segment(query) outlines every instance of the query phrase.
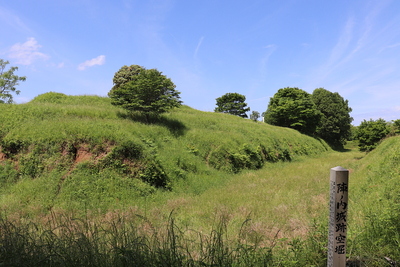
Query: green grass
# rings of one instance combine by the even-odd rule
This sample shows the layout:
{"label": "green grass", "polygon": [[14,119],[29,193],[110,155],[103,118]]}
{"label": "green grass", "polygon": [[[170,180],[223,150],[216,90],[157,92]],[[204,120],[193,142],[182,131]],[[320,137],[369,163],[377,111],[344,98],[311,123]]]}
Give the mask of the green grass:
{"label": "green grass", "polygon": [[129,113],[110,104],[110,99],[96,96],[68,96],[56,93],[49,93],[38,96],[29,103],[18,105],[0,105],[0,142],[4,166],[10,171],[15,170],[12,176],[13,183],[7,183],[0,198],[0,205],[15,210],[25,209],[28,213],[37,212],[45,212],[57,207],[69,210],[83,210],[87,209],[105,212],[109,209],[128,207],[157,192],[165,190],[175,192],[182,190],[195,195],[225,182],[226,177],[248,170],[261,169],[267,162],[290,161],[302,155],[313,155],[330,150],[325,142],[300,134],[296,131],[255,122],[230,115],[198,111],[186,106],[161,115],[148,118],[141,114]]}
{"label": "green grass", "polygon": [[400,137],[388,138],[375,150],[367,154],[359,152],[355,143],[350,143],[344,151],[333,151],[325,143],[287,128],[275,127],[229,115],[198,111],[186,106],[162,115],[150,117],[150,121],[140,114],[131,114],[111,105],[109,99],[95,96],[68,96],[50,92],[37,97],[29,103],[18,105],[0,105],[0,143],[1,147],[0,182],[0,264],[11,266],[35,265],[40,266],[127,266],[134,264],[147,266],[202,266],[326,266],[326,260],[329,180],[330,167],[341,166],[350,170],[348,248],[346,257],[362,266],[385,266],[387,257],[399,262],[400,226],[399,190]]}
{"label": "green grass", "polygon": [[[2,223],[13,223],[14,227],[4,238],[14,238],[13,244],[24,244],[18,239],[22,236],[33,240],[31,245],[24,249],[18,246],[5,247],[5,255],[12,255],[18,251],[35,251],[38,258],[28,255],[23,257],[32,262],[50,258],[48,250],[55,254],[54,261],[63,266],[71,266],[75,264],[101,264],[98,266],[123,266],[121,258],[134,265],[135,259],[147,266],[160,266],[162,261],[175,266],[326,266],[327,209],[329,186],[329,169],[338,165],[352,169],[364,154],[357,151],[344,152],[328,152],[310,157],[300,157],[291,162],[271,163],[265,165],[261,170],[244,172],[225,176],[225,181],[206,189],[200,194],[185,192],[184,188],[177,187],[175,191],[158,191],[144,198],[145,202],[139,202],[130,209],[111,211],[100,217],[87,210],[86,216],[68,215],[63,211],[47,216],[35,217],[32,223],[19,225],[20,220],[12,221],[14,214]],[[66,234],[60,235],[57,229],[64,229]],[[5,258],[11,261],[16,258]],[[76,240],[75,236],[83,237]],[[13,235],[16,230],[19,235]],[[47,239],[50,232],[51,239]]]}
{"label": "green grass", "polygon": [[356,255],[361,258],[363,258],[368,266],[383,266],[388,263],[382,258],[388,257],[399,262],[400,258],[400,136],[389,138],[383,142],[364,159],[359,162],[356,167],[357,171],[353,174],[350,184],[352,191],[348,191],[354,196],[350,201],[349,208],[352,213],[350,224],[353,224],[350,230],[352,241],[352,250],[350,250],[350,255]]}
{"label": "green grass", "polygon": [[290,162],[268,163],[262,169],[255,171],[247,171],[237,175],[226,176],[225,181],[207,189],[199,195],[192,194],[185,189],[184,184],[173,193],[167,192],[156,194],[154,201],[148,201],[146,206],[147,214],[161,214],[163,210],[173,210],[176,221],[189,227],[195,225],[197,229],[203,229],[208,232],[211,226],[222,217],[229,218],[229,222],[233,229],[237,229],[246,219],[251,219],[249,226],[252,230],[264,234],[265,244],[270,244],[277,234],[279,238],[305,237],[308,233],[309,228],[314,220],[326,219],[328,214],[327,208],[329,189],[329,178],[330,168],[341,165],[352,170],[353,167],[364,154],[357,151],[344,152],[334,152],[330,151],[314,156],[300,157]]}

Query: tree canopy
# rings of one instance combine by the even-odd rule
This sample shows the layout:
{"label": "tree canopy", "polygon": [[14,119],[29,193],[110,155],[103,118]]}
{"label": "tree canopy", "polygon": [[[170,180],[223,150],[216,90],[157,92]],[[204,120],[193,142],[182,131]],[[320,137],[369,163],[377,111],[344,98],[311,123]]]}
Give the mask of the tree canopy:
{"label": "tree canopy", "polygon": [[388,123],[384,119],[380,118],[381,119],[375,120],[370,119],[369,121],[363,120],[357,128],[356,137],[359,141],[359,149],[362,151],[370,151],[374,149],[379,143],[379,142],[389,134],[390,130]]}
{"label": "tree canopy", "polygon": [[246,112],[250,111],[250,109],[245,102],[246,98],[245,96],[237,93],[226,93],[226,94],[216,99],[216,104],[217,106],[214,111],[219,112],[226,113],[246,118],[248,117],[246,113]]}
{"label": "tree canopy", "polygon": [[351,136],[351,123],[353,119],[350,115],[351,109],[348,104],[348,100],[344,100],[337,92],[333,93],[323,88],[316,88],[312,94],[312,100],[322,115],[316,130],[316,134],[330,144],[336,147],[342,147]]}
{"label": "tree canopy", "polygon": [[314,135],[322,115],[313,102],[310,94],[303,90],[296,87],[287,87],[278,90],[278,92],[272,97],[270,99],[267,110],[264,114],[264,121],[272,125],[292,128],[297,130],[302,133],[310,135]]}
{"label": "tree canopy", "polygon": [[108,94],[112,100],[111,104],[121,106],[130,111],[137,111],[147,113],[163,113],[174,107],[177,107],[181,105],[180,96],[180,92],[175,89],[175,84],[161,72],[155,69],[146,69],[137,65],[133,65],[129,67],[124,66],[116,73],[113,80],[114,85]]}
{"label": "tree canopy", "polygon": [[121,67],[119,71],[115,73],[114,77],[113,78],[113,85],[114,83],[113,89],[119,88],[122,85],[128,82],[133,80],[141,71],[145,69],[144,67],[138,65],[134,65],[128,66],[124,65],[126,66]]}
{"label": "tree canopy", "polygon": [[394,120],[392,123],[392,127],[393,127],[394,134],[400,134],[400,119],[396,119],[398,120]]}
{"label": "tree canopy", "polygon": [[256,122],[260,117],[260,113],[257,111],[252,111],[252,113],[250,115],[250,119]]}
{"label": "tree canopy", "polygon": [[0,59],[0,102],[3,103],[13,103],[13,95],[10,93],[15,92],[17,95],[21,92],[18,90],[16,90],[16,86],[18,85],[20,81],[25,81],[26,77],[25,76],[21,76],[21,77],[14,74],[14,71],[18,70],[18,67],[10,67],[10,69],[6,71],[5,69],[7,65],[9,62],[2,59]]}

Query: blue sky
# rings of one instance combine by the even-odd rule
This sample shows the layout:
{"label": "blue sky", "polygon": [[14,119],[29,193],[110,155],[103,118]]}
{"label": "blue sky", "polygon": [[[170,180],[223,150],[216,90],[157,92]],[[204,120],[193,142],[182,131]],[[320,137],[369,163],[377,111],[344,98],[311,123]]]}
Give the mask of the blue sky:
{"label": "blue sky", "polygon": [[214,111],[216,98],[228,92],[236,92],[246,96],[246,102],[252,111],[264,112],[267,108],[269,100],[281,87],[298,87],[310,93],[319,86],[339,94],[349,101],[355,126],[363,120],[382,118],[389,121],[400,118],[400,0],[338,0],[332,1],[310,0],[249,0],[245,1],[225,0],[41,0],[30,1],[22,0],[0,1],[0,58],[10,61],[10,65],[20,68],[15,74],[28,77],[26,81],[19,85],[20,95],[15,97],[16,103],[25,103],[40,94],[52,91],[72,95],[84,94],[106,96],[111,87],[114,74],[121,66],[136,64],[149,68],[157,68],[174,82],[184,104],[203,111]]}

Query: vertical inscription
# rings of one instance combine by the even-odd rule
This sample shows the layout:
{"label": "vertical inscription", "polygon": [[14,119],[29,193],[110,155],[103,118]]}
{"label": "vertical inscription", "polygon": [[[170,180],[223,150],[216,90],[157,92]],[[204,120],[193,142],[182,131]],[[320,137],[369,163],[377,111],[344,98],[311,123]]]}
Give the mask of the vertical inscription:
{"label": "vertical inscription", "polygon": [[336,213],[332,212],[332,207],[336,206],[335,199],[336,185],[335,181],[330,180],[330,207],[329,226],[328,245],[328,266],[331,267],[333,263],[333,249],[331,249],[334,245],[334,241],[335,237],[334,232],[335,234],[334,228],[335,230],[335,219],[334,221],[335,214]]}
{"label": "vertical inscription", "polygon": [[330,209],[329,224],[328,247],[328,266],[333,267],[345,267],[346,259],[346,248],[347,228],[348,194],[348,170],[347,170],[339,166],[331,169],[330,178]]}

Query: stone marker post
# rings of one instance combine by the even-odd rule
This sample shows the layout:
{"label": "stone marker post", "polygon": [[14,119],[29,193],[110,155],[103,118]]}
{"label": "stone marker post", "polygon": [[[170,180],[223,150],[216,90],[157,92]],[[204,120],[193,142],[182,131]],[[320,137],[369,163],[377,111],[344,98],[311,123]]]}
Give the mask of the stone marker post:
{"label": "stone marker post", "polygon": [[348,181],[349,171],[339,166],[330,170],[330,214],[329,225],[328,248],[328,254],[327,267],[346,267],[346,255],[347,221],[348,199]]}

